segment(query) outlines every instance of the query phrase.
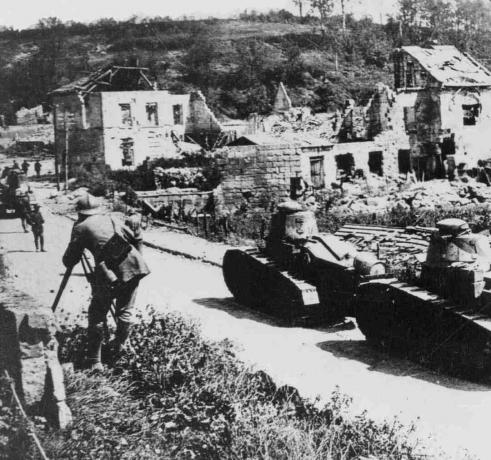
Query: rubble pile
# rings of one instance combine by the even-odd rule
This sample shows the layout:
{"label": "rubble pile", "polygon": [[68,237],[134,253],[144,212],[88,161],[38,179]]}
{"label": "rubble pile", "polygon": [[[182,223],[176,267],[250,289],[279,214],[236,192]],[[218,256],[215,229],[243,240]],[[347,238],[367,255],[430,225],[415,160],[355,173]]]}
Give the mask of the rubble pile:
{"label": "rubble pile", "polygon": [[384,213],[393,209],[408,210],[432,210],[464,207],[486,203],[491,201],[491,187],[467,177],[462,181],[435,180],[426,182],[408,184],[405,180],[395,181],[389,181],[383,178],[370,178],[343,184],[343,195],[336,203],[336,210],[351,213]]}
{"label": "rubble pile", "polygon": [[337,113],[328,113],[312,114],[309,109],[301,108],[299,109],[292,109],[288,112],[281,114],[276,114],[269,117],[263,121],[265,131],[277,136],[290,133],[302,133],[307,132],[315,135],[320,138],[327,139],[331,139],[336,133],[336,129],[339,122]]}

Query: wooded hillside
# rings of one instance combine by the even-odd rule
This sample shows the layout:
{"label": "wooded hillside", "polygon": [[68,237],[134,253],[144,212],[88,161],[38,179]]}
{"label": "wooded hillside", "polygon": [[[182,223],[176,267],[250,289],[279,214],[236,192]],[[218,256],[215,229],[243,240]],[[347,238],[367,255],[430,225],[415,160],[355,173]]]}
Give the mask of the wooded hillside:
{"label": "wooded hillside", "polygon": [[423,44],[437,39],[441,44],[454,44],[486,63],[491,49],[491,36],[489,30],[489,5],[482,0],[458,0],[454,6],[442,0],[400,0],[400,13],[382,26],[369,19],[356,20],[348,14],[345,18],[320,12],[323,1],[297,1],[305,9],[308,2],[312,15],[296,16],[284,10],[263,14],[245,13],[234,19],[172,20],[168,18],[132,19],[125,21],[102,19],[92,24],[64,23],[55,18],[42,19],[35,28],[21,31],[7,29],[0,32],[0,111],[11,121],[16,110],[23,106],[30,107],[40,103],[49,105],[49,91],[107,64],[145,65],[162,88],[177,92],[187,91],[193,88],[201,89],[215,110],[231,117],[243,117],[252,112],[269,112],[278,83],[284,81],[295,105],[309,105],[317,112],[342,106],[348,97],[362,103],[369,97],[375,83],[381,81],[392,85],[391,51],[402,44]]}

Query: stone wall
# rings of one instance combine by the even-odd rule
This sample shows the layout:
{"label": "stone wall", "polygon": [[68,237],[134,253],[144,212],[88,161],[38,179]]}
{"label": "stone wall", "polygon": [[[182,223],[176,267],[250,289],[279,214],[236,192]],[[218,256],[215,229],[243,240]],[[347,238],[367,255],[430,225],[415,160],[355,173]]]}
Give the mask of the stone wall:
{"label": "stone wall", "polygon": [[58,343],[55,336],[57,328],[54,315],[51,309],[25,294],[14,289],[8,274],[8,262],[4,253],[0,251],[0,371],[7,370],[15,382],[17,392],[26,410],[30,414],[44,415],[52,425],[63,429],[69,426],[72,419],[70,410],[65,401],[65,392],[62,369],[58,359]]}
{"label": "stone wall", "polygon": [[225,206],[239,205],[243,198],[242,192],[251,191],[253,196],[250,201],[251,206],[264,206],[268,200],[273,199],[278,201],[288,197],[290,192],[290,178],[302,175],[302,164],[301,160],[302,152],[301,148],[285,145],[276,145],[272,146],[252,146],[224,148],[219,153],[218,161],[223,179],[221,183]]}

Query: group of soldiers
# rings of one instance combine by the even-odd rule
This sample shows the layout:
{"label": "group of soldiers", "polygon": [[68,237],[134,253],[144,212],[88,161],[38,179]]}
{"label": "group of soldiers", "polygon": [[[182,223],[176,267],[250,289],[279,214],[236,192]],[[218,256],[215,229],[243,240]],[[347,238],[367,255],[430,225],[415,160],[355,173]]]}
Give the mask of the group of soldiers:
{"label": "group of soldiers", "polygon": [[[30,167],[30,163],[26,160],[23,161],[21,165],[15,160],[14,159],[13,165],[11,168],[7,167],[5,167],[3,173],[2,172],[2,177],[6,176],[10,170],[22,170],[25,175],[27,175]],[[40,177],[41,171],[42,166],[38,158],[35,162],[34,165],[34,169],[37,177]]]}

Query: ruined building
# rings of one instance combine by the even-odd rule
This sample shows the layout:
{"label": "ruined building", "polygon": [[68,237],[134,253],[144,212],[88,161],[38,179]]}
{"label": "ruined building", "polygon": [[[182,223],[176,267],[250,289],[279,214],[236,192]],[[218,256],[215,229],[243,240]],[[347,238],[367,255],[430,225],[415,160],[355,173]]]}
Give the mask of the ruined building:
{"label": "ruined building", "polygon": [[441,176],[444,162],[450,155],[454,157],[456,164],[464,164],[468,167],[476,166],[477,160],[491,158],[491,72],[469,55],[460,52],[453,46],[433,46],[428,47],[406,46],[396,51],[394,58],[395,87],[398,99],[403,104],[405,128],[410,138],[412,167],[421,175],[425,174],[425,178]]}
{"label": "ruined building", "polygon": [[81,168],[91,171],[93,167],[102,168],[107,165],[114,169],[133,169],[144,161],[147,156],[152,158],[174,156],[185,149],[207,148],[224,135],[224,129],[207,106],[203,95],[199,92],[177,95],[164,90],[156,90],[146,74],[146,69],[137,67],[123,67],[111,66],[57,89],[51,94],[54,111],[55,150],[60,167],[63,171],[66,164],[71,175]]}
{"label": "ruined building", "polygon": [[283,85],[279,87],[273,114],[254,121],[250,135],[239,137],[222,152],[223,186],[226,198],[231,202],[239,196],[242,189],[257,190],[256,196],[272,191],[283,197],[288,195],[290,176],[301,176],[316,188],[326,187],[344,175],[358,172],[394,178],[412,171],[422,180],[444,177],[451,164],[469,169],[477,165],[478,160],[491,158],[491,72],[467,54],[459,52],[454,46],[432,46],[427,47],[407,46],[394,52],[394,89],[379,83],[370,99],[364,106],[358,106],[352,101],[348,101],[342,110],[328,114],[312,114],[308,108],[294,108]]}

